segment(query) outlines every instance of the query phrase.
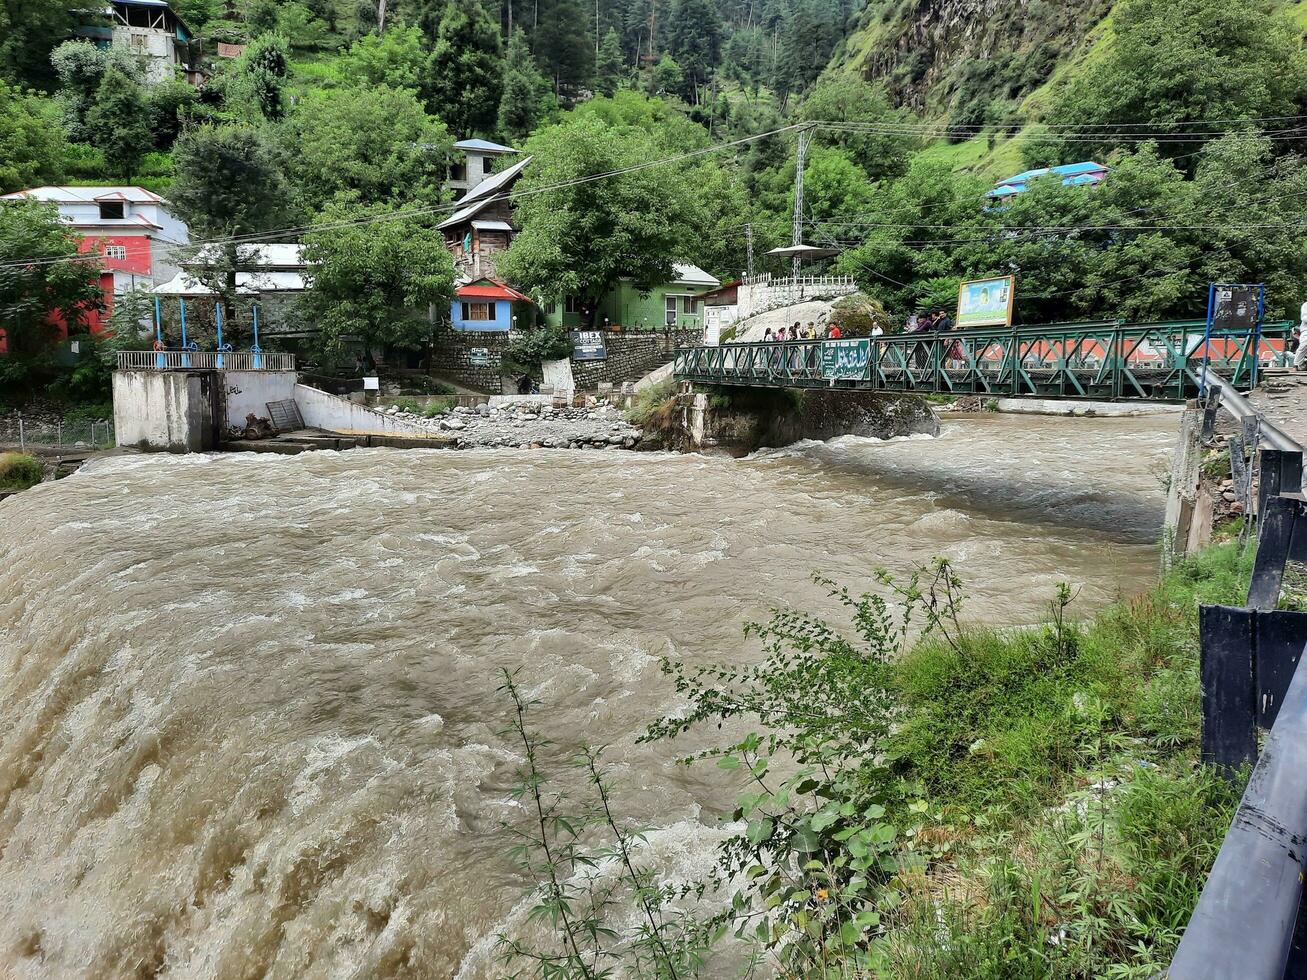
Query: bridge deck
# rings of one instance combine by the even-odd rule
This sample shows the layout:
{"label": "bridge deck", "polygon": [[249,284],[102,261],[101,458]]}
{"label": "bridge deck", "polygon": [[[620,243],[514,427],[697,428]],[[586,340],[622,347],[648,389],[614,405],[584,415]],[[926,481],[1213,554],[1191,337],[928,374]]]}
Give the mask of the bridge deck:
{"label": "bridge deck", "polygon": [[1289,324],[1269,324],[1256,334],[1215,332],[1206,340],[1203,320],[1147,324],[1102,323],[1045,325],[826,341],[728,344],[716,347],[678,348],[674,374],[678,380],[719,385],[785,388],[824,388],[934,394],[1073,399],[1181,401],[1198,393],[1198,371],[1206,362],[1242,391],[1255,385],[1258,368],[1287,365]]}

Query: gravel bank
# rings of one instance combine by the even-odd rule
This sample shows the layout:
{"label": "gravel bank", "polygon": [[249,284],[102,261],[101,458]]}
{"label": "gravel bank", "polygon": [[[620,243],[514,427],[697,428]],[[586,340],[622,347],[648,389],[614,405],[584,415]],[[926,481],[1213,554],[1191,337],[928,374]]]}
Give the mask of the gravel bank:
{"label": "gravel bank", "polygon": [[473,408],[458,407],[430,418],[391,407],[385,414],[412,423],[420,424],[455,437],[457,448],[501,447],[633,449],[642,441],[643,431],[628,422],[619,410],[609,404],[601,404],[593,408],[583,409],[528,405],[494,408],[484,405]]}

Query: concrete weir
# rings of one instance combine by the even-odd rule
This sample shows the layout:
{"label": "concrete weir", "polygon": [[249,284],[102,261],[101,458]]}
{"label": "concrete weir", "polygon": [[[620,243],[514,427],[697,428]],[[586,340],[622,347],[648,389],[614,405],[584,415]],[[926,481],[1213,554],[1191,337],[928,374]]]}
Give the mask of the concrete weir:
{"label": "concrete weir", "polygon": [[306,428],[353,437],[351,444],[373,444],[380,439],[403,439],[409,444],[443,445],[447,440],[425,427],[391,417],[360,404],[299,383],[295,370],[230,370],[218,368],[158,370],[144,369],[118,369],[113,376],[114,415],[118,446],[178,453],[215,451],[225,442],[228,429],[245,427],[247,416],[270,417],[269,403],[294,401]]}

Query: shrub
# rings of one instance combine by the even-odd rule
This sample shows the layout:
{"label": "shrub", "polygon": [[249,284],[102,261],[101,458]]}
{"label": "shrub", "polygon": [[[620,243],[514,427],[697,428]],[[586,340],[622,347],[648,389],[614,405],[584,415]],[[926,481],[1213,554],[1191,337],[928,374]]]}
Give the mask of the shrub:
{"label": "shrub", "polygon": [[1,453],[0,458],[0,490],[25,490],[41,482],[43,478],[43,464],[33,456],[16,453]]}

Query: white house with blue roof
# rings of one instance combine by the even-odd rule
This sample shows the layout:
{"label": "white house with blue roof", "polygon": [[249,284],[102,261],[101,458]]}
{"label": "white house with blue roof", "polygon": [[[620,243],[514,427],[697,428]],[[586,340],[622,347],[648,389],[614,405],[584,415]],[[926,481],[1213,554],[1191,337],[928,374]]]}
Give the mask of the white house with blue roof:
{"label": "white house with blue roof", "polygon": [[461,200],[486,179],[494,175],[502,158],[521,153],[517,149],[478,138],[459,140],[453,147],[455,152],[462,155],[462,161],[451,164],[448,178],[445,186],[454,193],[456,200]]}
{"label": "white house with blue roof", "polygon": [[998,182],[996,187],[985,196],[991,200],[1005,203],[1028,190],[1031,182],[1039,178],[1051,176],[1060,178],[1063,186],[1095,186],[1108,176],[1109,168],[1105,165],[1090,160],[1079,163],[1029,170]]}

